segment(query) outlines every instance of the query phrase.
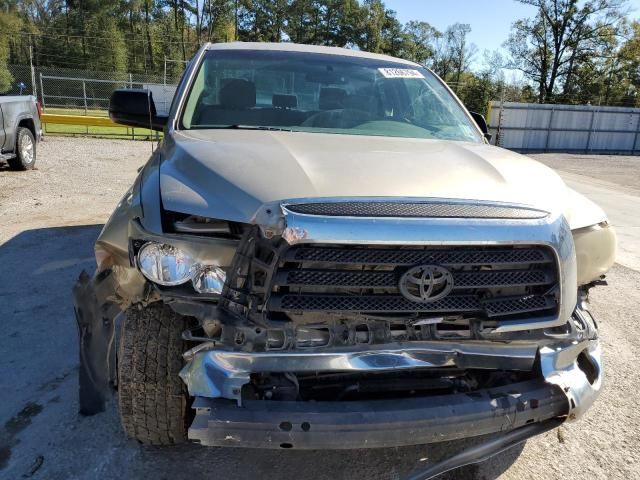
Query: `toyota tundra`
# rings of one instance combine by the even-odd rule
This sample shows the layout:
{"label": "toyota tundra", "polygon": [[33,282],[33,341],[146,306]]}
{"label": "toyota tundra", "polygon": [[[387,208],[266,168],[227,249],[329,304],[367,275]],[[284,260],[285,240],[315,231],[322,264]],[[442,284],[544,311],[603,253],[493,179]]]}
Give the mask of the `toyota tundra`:
{"label": "toyota tundra", "polygon": [[110,116],[118,123],[164,131],[161,142],[105,225],[95,245],[97,268],[93,276],[83,273],[74,291],[80,338],[80,408],[87,415],[102,410],[115,387],[124,432],[145,444],[174,444],[188,440],[211,446],[310,449],[348,449],[424,444],[493,434],[484,454],[540,432],[584,415],[602,389],[603,373],[597,325],[588,308],[588,289],[600,285],[615,256],[615,234],[601,208],[566,186],[555,172],[527,157],[493,146],[482,115],[469,113],[443,81],[423,66],[396,58],[341,48],[280,44],[229,43],[204,45],[186,68],[167,116],[157,111],[151,92],[138,89],[118,90],[111,95]]}

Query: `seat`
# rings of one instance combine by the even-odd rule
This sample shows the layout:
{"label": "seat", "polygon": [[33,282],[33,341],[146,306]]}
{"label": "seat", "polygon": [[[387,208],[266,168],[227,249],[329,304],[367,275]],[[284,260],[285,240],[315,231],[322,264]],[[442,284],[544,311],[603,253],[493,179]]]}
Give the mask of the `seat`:
{"label": "seat", "polygon": [[203,125],[252,125],[259,121],[260,112],[253,109],[256,105],[256,88],[254,83],[243,79],[223,79],[219,94],[219,104],[213,105],[202,104],[201,110],[197,115],[197,123]]}
{"label": "seat", "polygon": [[219,93],[220,105],[228,109],[247,109],[255,107],[256,103],[256,87],[254,83],[243,79],[222,79],[222,86]]}
{"label": "seat", "polygon": [[320,89],[319,96],[319,110],[332,110],[341,109],[345,108],[344,103],[347,93],[344,89],[337,88],[333,87],[326,87]]}

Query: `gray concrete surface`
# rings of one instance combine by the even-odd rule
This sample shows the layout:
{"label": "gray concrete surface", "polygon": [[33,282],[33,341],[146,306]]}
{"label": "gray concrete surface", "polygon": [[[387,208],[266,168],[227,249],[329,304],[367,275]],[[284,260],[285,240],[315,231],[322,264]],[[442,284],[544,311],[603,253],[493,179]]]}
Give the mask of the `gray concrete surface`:
{"label": "gray concrete surface", "polygon": [[[41,146],[36,172],[11,172],[0,167],[0,320],[3,330],[0,340],[0,479],[100,479],[104,478],[163,479],[202,478],[399,479],[416,464],[462,445],[458,443],[429,447],[343,452],[256,451],[241,449],[209,449],[191,445],[171,449],[142,447],[122,437],[115,408],[90,418],[77,415],[77,376],[78,356],[76,333],[70,290],[81,269],[93,269],[92,244],[109,213],[136,174],[136,169],[149,155],[150,145],[142,142],[49,138]],[[605,392],[584,419],[527,442],[523,450],[516,449],[477,470],[466,471],[473,477],[509,480],[550,479],[640,479],[640,393],[638,389],[640,352],[639,271],[617,265],[608,277],[610,286],[593,290],[592,306],[601,328],[607,374]],[[619,237],[625,251],[638,254],[637,229],[640,210],[621,201],[616,195],[629,195],[628,202],[639,202],[635,184],[627,180],[637,174],[637,158],[626,157],[618,177],[590,177],[599,170],[580,167],[580,159],[559,155],[541,159],[560,171],[580,191],[590,196],[600,195],[614,224],[628,225],[632,235]],[[606,158],[591,162],[608,173]]]}

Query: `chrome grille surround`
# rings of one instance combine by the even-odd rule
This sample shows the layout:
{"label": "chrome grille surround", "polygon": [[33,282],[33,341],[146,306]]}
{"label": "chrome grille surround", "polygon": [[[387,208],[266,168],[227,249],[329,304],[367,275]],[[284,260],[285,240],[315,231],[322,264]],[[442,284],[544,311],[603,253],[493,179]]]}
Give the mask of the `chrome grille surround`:
{"label": "chrome grille surround", "polygon": [[[523,319],[498,320],[494,331],[498,333],[545,328],[564,325],[572,314],[577,301],[575,250],[570,229],[563,215],[559,212],[551,213],[543,218],[530,219],[442,218],[376,218],[374,222],[369,218],[308,215],[290,211],[287,206],[291,202],[282,204],[286,227],[282,235],[289,245],[313,246],[317,244],[332,245],[358,245],[453,246],[545,246],[553,254],[557,267],[559,292],[557,296],[559,305],[555,314]],[[503,307],[498,304],[489,304],[489,308],[499,314]]]}

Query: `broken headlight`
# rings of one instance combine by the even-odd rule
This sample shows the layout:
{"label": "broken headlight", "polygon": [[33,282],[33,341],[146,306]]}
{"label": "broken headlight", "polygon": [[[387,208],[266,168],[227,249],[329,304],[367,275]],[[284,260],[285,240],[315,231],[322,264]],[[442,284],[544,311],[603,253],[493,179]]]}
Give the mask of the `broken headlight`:
{"label": "broken headlight", "polygon": [[221,294],[226,278],[226,272],[219,267],[193,258],[189,253],[171,245],[149,242],[142,246],[137,255],[139,268],[142,274],[149,280],[159,285],[166,286],[175,286],[183,284],[191,280],[195,291],[204,294]]}
{"label": "broken headlight", "polygon": [[147,243],[140,250],[138,254],[138,265],[141,272],[148,280],[163,286],[173,286],[183,284],[192,278],[192,270],[195,264],[191,256],[177,248],[170,245],[155,243]]}
{"label": "broken headlight", "polygon": [[217,294],[221,294],[226,278],[226,272],[219,267],[206,265],[199,265],[195,270],[192,280],[193,286],[198,293]]}

